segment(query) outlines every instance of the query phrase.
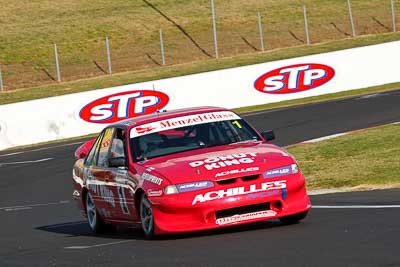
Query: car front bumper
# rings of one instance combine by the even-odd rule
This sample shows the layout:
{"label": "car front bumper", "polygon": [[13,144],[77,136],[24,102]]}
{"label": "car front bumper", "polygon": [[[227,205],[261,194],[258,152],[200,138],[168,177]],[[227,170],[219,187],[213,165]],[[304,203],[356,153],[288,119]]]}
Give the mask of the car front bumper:
{"label": "car front bumper", "polygon": [[[261,190],[261,184],[266,181],[265,179],[257,180],[257,182],[247,182],[249,188],[249,183],[254,185],[253,190],[247,191],[242,194],[228,196],[226,193],[222,198],[196,202],[194,200],[198,194],[206,195],[206,193],[215,190],[207,195],[215,195],[215,191],[232,189],[238,191],[234,185],[217,186],[216,188],[204,190],[150,198],[152,202],[157,234],[163,234],[193,231],[211,229],[234,225],[238,225],[283,217],[307,211],[311,208],[310,200],[307,194],[303,175],[300,173],[287,177],[281,177],[268,180],[268,182],[281,181],[286,180],[286,188],[266,190]],[[241,184],[238,186],[246,188],[246,184]]]}

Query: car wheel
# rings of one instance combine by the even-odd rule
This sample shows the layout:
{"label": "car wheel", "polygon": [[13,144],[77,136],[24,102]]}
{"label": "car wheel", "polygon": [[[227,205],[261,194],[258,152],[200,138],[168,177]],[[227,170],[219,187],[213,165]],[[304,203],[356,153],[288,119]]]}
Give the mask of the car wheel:
{"label": "car wheel", "polygon": [[91,229],[94,233],[101,233],[105,231],[106,229],[106,225],[98,214],[96,206],[90,193],[88,192],[86,195],[86,208],[87,220],[89,225]]}
{"label": "car wheel", "polygon": [[150,239],[154,238],[154,217],[152,208],[150,202],[145,194],[143,194],[141,198],[140,205],[140,215],[142,228],[146,239]]}
{"label": "car wheel", "polygon": [[285,224],[293,224],[297,223],[302,220],[307,216],[308,212],[309,211],[304,211],[306,212],[303,212],[292,215],[279,218],[280,221]]}

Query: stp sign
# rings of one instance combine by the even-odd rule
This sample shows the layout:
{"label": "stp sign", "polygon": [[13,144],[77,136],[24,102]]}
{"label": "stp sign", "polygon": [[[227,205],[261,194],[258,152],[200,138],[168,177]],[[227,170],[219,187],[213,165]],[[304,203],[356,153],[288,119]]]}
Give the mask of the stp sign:
{"label": "stp sign", "polygon": [[271,94],[284,94],[300,92],[316,88],[330,81],[334,77],[335,73],[334,69],[328,66],[321,64],[316,64],[312,63],[310,64],[298,64],[284,67],[273,70],[261,76],[255,81],[254,86],[260,92]]}
{"label": "stp sign", "polygon": [[79,115],[85,121],[92,123],[114,123],[125,119],[153,113],[159,111],[169,103],[169,97],[165,94],[161,92],[149,90],[137,90],[135,91],[130,91],[114,94],[100,98],[88,104],[81,109]]}

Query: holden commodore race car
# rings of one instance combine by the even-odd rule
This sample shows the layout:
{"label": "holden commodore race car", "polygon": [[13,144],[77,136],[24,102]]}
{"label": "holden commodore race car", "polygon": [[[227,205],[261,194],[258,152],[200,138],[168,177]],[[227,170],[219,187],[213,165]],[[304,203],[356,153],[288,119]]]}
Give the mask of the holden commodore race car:
{"label": "holden commodore race car", "polygon": [[106,127],[95,140],[90,140],[77,149],[75,154],[78,159],[73,167],[74,197],[79,207],[87,218],[90,228],[95,232],[105,231],[111,226],[123,224],[140,224],[147,239],[156,235],[210,229],[243,224],[272,219],[278,219],[285,223],[294,223],[304,219],[311,207],[310,201],[306,191],[305,180],[294,158],[283,149],[269,143],[275,137],[272,131],[259,133],[237,114],[224,108],[202,107],[164,112],[125,120]]}

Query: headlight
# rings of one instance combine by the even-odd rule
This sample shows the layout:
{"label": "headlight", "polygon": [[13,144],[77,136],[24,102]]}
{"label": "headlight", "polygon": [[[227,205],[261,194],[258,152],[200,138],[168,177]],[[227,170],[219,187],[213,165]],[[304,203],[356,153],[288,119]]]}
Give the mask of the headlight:
{"label": "headlight", "polygon": [[265,171],[263,174],[263,177],[266,178],[271,178],[283,176],[291,174],[295,174],[299,172],[299,169],[297,164],[291,164],[291,165],[273,169]]}
{"label": "headlight", "polygon": [[172,194],[177,194],[178,192],[178,191],[175,185],[171,185],[166,187],[165,188],[164,190],[165,194],[169,195]]}
{"label": "headlight", "polygon": [[292,164],[291,166],[292,170],[292,174],[298,173],[299,172],[299,168],[297,164]]}
{"label": "headlight", "polygon": [[214,187],[214,183],[211,181],[198,181],[196,182],[191,182],[180,184],[167,186],[167,187],[164,188],[165,194],[172,194],[188,192],[193,191],[200,190],[208,188]]}

